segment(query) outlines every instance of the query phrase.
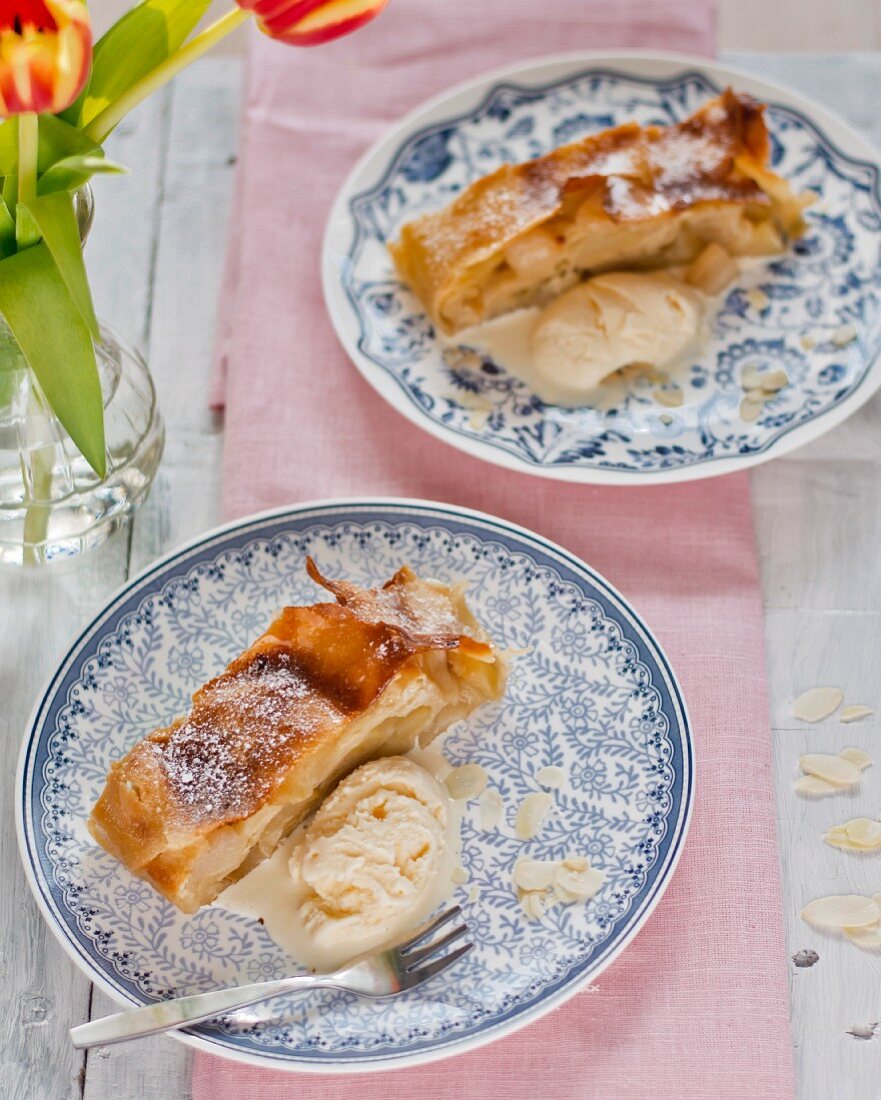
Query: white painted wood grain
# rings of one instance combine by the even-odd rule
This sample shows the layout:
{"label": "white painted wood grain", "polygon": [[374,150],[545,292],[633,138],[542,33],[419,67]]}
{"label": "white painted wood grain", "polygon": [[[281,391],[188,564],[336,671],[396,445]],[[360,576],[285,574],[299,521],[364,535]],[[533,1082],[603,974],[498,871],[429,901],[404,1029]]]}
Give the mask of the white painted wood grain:
{"label": "white painted wood grain", "polygon": [[[881,891],[881,854],[854,855],[826,846],[820,837],[829,826],[855,816],[881,816],[881,396],[877,396],[855,416],[828,435],[788,457],[756,469],[751,481],[762,572],[785,920],[789,955],[805,947],[817,950],[821,960],[811,969],[798,969],[789,960],[792,1021],[799,1100],[877,1100],[881,1095],[881,1035],[865,1041],[847,1034],[852,1025],[881,1022],[881,954],[863,952],[842,938],[812,929],[798,915],[807,900],[834,893],[872,893]],[[728,55],[731,62],[798,88],[862,128],[881,148],[881,54],[841,57],[768,57]],[[807,751],[836,752],[851,744],[873,754],[878,765],[865,772],[857,791],[815,800],[800,799],[793,791],[799,755]],[[801,724],[791,716],[791,703],[804,689],[825,684],[842,686],[847,701],[874,706],[878,716],[855,725],[842,725],[835,717],[818,725]]]}

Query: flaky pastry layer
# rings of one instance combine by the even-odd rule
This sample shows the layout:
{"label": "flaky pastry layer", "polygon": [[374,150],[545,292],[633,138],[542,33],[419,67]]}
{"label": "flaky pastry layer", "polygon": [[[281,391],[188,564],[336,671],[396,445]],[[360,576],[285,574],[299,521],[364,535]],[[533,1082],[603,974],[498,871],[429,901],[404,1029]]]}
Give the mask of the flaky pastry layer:
{"label": "flaky pastry layer", "polygon": [[310,559],[309,574],[335,596],[337,602],[285,608],[260,638],[215,678],[195,692],[189,715],[137,742],[124,758],[113,764],[88,825],[96,841],[185,912],[193,912],[273,852],[279,842],[313,810],[340,778],[368,759],[401,753],[428,741],[481,704],[502,696],[505,666],[457,590],[419,578],[406,566],[378,591],[324,579]]}
{"label": "flaky pastry layer", "polygon": [[515,309],[544,304],[589,273],[618,268],[651,268],[691,262],[708,243],[717,242],[734,255],[774,254],[803,229],[801,213],[808,200],[793,194],[787,182],[768,169],[770,145],[762,104],[728,89],[681,123],[663,127],[626,124],[590,136],[522,164],[505,166],[470,185],[446,207],[405,224],[397,241],[389,245],[398,272],[418,296],[437,327],[449,334]]}

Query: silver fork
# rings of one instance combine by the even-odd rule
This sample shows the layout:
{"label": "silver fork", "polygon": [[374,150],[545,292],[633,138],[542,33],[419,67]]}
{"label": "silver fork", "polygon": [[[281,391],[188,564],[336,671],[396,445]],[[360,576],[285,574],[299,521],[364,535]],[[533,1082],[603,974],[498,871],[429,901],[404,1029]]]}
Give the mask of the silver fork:
{"label": "silver fork", "polygon": [[461,913],[460,906],[453,906],[385,950],[361,956],[329,974],[305,974],[183,997],[125,1011],[72,1028],[70,1034],[75,1048],[112,1044],[190,1025],[285,994],[322,988],[342,989],[367,998],[392,997],[416,987],[450,967],[474,946],[469,942],[432,961],[428,960],[468,932],[467,925],[462,923],[437,939],[430,940],[431,936]]}

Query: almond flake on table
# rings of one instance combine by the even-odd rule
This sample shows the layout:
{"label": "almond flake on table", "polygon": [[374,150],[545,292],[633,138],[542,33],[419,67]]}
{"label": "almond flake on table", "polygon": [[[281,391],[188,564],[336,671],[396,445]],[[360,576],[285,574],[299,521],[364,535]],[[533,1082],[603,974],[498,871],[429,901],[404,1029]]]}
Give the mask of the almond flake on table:
{"label": "almond flake on table", "polygon": [[798,719],[812,723],[821,721],[833,714],[843,702],[844,694],[841,689],[834,687],[818,687],[809,690],[800,695],[793,704],[792,713]]}
{"label": "almond flake on table", "polygon": [[881,821],[864,818],[855,818],[841,825],[834,826],[828,830],[824,838],[825,842],[832,846],[848,850],[865,851],[881,848]]}
{"label": "almond flake on table", "polygon": [[802,918],[807,922],[818,927],[841,929],[860,929],[877,924],[881,919],[881,907],[875,899],[859,895],[833,895],[816,899],[805,906],[801,913]]}
{"label": "almond flake on table", "polygon": [[852,763],[861,770],[865,769],[873,764],[873,760],[867,753],[857,748],[849,747],[842,750],[838,755],[844,759]]}
{"label": "almond flake on table", "polygon": [[829,794],[839,793],[842,789],[841,787],[830,783],[813,775],[803,775],[795,784],[796,793],[814,796],[821,796]]}
{"label": "almond flake on table", "polygon": [[839,787],[848,787],[856,785],[860,778],[860,769],[854,764],[840,756],[820,753],[803,754],[799,759],[799,765],[804,772]]}
{"label": "almond flake on table", "polygon": [[857,704],[852,704],[844,707],[839,715],[839,722],[844,723],[849,723],[859,721],[865,718],[870,717],[874,714],[874,710],[866,706]]}
{"label": "almond flake on table", "polygon": [[859,928],[845,927],[843,930],[848,939],[857,946],[866,949],[875,950],[881,948],[881,927],[874,925],[863,928]]}

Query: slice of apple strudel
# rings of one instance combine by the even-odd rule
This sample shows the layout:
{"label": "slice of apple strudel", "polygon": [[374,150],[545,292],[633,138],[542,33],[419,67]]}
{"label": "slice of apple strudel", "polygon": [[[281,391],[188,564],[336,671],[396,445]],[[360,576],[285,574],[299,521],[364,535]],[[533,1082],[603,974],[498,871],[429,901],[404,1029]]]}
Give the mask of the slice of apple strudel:
{"label": "slice of apple strudel", "polygon": [[618,268],[660,268],[691,262],[709,243],[717,243],[734,255],[775,254],[803,230],[802,211],[813,196],[796,196],[786,181],[768,169],[770,144],[762,104],[729,89],[679,124],[664,126],[623,125],[590,136],[518,165],[506,165],[470,185],[446,207],[404,224],[398,241],[389,246],[399,274],[418,296],[436,326],[450,334],[519,308],[544,305],[587,274]]}
{"label": "slice of apple strudel", "polygon": [[267,856],[319,803],[340,778],[368,759],[403,753],[429,740],[483,703],[502,696],[505,665],[457,590],[419,578],[406,566],[378,591],[324,579],[309,559],[308,573],[335,596],[337,602],[284,608],[265,633],[218,676],[195,692],[189,716],[140,740],[123,759],[113,764],[88,825],[96,841],[185,912],[194,912]]}

